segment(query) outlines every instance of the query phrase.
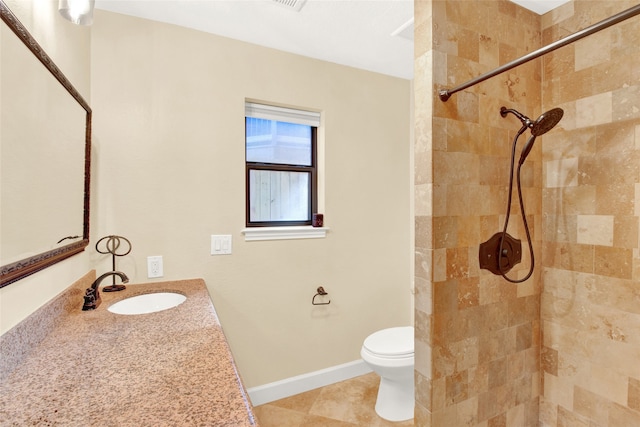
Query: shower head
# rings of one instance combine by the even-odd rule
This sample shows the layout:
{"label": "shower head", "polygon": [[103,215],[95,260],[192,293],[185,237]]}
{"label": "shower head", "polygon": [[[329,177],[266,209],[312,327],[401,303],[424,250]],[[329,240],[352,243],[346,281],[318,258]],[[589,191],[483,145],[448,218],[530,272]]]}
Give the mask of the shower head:
{"label": "shower head", "polygon": [[532,135],[526,143],[522,150],[519,164],[522,165],[532,148],[536,137],[544,134],[551,130],[562,118],[564,113],[561,108],[555,108],[540,115],[534,123],[526,116],[514,109],[508,109],[503,106],[500,111],[501,116],[504,117],[509,113],[513,114],[522,122],[523,126],[518,133],[518,136],[528,128],[531,130],[531,135]]}
{"label": "shower head", "polygon": [[544,113],[534,122],[526,116],[514,109],[508,109],[503,106],[500,111],[501,116],[505,118],[508,113],[514,114],[522,123],[525,126],[531,130],[532,135],[539,136],[549,131],[560,121],[563,116],[563,110],[559,108],[555,108]]}
{"label": "shower head", "polygon": [[561,108],[555,108],[542,114],[531,127],[531,134],[536,137],[546,133],[556,126],[558,122],[562,119],[564,113]]}
{"label": "shower head", "polygon": [[536,137],[550,131],[562,118],[564,113],[562,109],[558,108],[555,108],[542,114],[531,127],[531,136],[523,148],[520,156],[519,165],[523,164],[525,160],[532,148]]}

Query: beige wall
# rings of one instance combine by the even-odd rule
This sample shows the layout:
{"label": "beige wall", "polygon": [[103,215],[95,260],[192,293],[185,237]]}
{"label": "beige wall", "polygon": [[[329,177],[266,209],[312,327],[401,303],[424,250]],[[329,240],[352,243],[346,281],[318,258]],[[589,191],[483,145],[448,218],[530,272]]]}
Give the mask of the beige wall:
{"label": "beige wall", "polygon": [[[85,99],[89,101],[90,75],[90,29],[73,25],[61,19],[57,12],[57,1],[41,1],[7,0],[6,4],[54,61]],[[90,270],[90,257],[86,252],[75,256],[47,269],[0,289],[0,335],[10,329]],[[55,221],[56,209],[42,213],[40,221]],[[2,58],[3,66],[12,66],[10,59]],[[43,68],[42,79],[50,79],[48,72]],[[29,123],[24,123],[25,129],[33,125]],[[1,96],[10,96],[5,90]],[[7,31],[6,36],[15,37]],[[38,204],[34,202],[34,210]],[[82,168],[81,162],[77,167]],[[3,223],[3,228],[8,226]]]}
{"label": "beige wall", "polygon": [[[631,20],[456,94],[446,104],[436,98],[437,89],[457,85],[633,5],[634,1],[575,1],[541,18],[506,1],[446,1],[416,1],[416,140],[415,144],[416,308],[417,425],[432,426],[633,426],[640,424],[640,386],[638,334],[640,323],[638,232],[639,134],[638,20]],[[478,268],[478,245],[501,229],[504,218],[510,144],[520,122],[499,117],[500,106],[514,107],[533,118],[552,107],[563,107],[566,115],[555,130],[539,139],[524,168],[525,204],[533,234],[537,265],[534,277],[517,286]],[[526,256],[520,269],[509,276],[522,275],[530,263]],[[525,240],[521,225],[509,233]],[[512,222],[521,223],[515,204]]]}
{"label": "beige wall", "polygon": [[[640,256],[639,252],[640,178],[640,20],[636,17],[557,51],[545,58],[544,71],[543,110],[558,106],[566,111],[561,132],[550,134],[543,146],[543,274],[544,290],[542,297],[543,340],[541,354],[544,387],[540,415],[541,426],[592,425],[616,427],[640,425]],[[549,43],[637,4],[637,1],[580,1],[571,2],[543,18],[544,44]]]}
{"label": "beige wall", "polygon": [[[133,282],[146,282],[146,256],[163,255],[165,279],[204,277],[246,385],[252,387],[359,359],[359,350],[366,335],[383,327],[411,324],[411,264],[409,167],[410,161],[410,82],[377,74],[297,56],[183,28],[97,10],[92,32],[92,91],[96,156],[94,172],[99,197],[92,207],[98,214],[91,239],[114,233],[128,237],[134,246],[131,255],[119,260],[118,267],[129,275]],[[318,110],[323,114],[324,207],[325,225],[331,229],[325,239],[256,242],[245,242],[241,231],[244,227],[244,102],[246,98]],[[233,255],[210,256],[210,234],[232,234]],[[325,287],[332,304],[312,307],[311,300],[318,286]],[[100,273],[109,263],[97,258]]]}

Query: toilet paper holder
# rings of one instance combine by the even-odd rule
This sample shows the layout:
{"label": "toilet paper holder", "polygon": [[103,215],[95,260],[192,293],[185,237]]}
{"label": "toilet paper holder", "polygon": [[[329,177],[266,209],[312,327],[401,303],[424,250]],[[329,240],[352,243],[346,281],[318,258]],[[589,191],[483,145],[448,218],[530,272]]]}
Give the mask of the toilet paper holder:
{"label": "toilet paper holder", "polygon": [[327,305],[331,303],[331,299],[327,302],[316,302],[316,297],[321,296],[328,295],[328,294],[321,285],[317,289],[317,293],[313,296],[312,300],[312,304],[315,305]]}

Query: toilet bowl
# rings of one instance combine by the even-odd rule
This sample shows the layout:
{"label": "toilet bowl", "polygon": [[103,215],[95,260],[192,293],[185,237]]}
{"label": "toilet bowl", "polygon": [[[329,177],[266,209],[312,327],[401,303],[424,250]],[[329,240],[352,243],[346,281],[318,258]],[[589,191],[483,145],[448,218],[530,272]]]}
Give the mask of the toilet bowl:
{"label": "toilet bowl", "polygon": [[380,377],[380,383],[375,408],[376,413],[381,417],[390,421],[400,421],[412,419],[414,415],[414,328],[410,326],[384,329],[369,335],[364,341],[361,351],[361,357]]}

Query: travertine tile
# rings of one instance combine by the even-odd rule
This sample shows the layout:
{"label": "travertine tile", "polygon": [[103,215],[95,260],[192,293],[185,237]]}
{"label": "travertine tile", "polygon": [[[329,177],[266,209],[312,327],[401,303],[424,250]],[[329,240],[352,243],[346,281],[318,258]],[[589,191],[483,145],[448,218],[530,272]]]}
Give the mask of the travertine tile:
{"label": "travertine tile", "polygon": [[576,413],[596,422],[600,425],[606,425],[608,417],[608,408],[611,402],[601,394],[599,395],[589,391],[581,387],[577,386],[574,389],[574,408]]}
{"label": "travertine tile", "polygon": [[453,312],[458,310],[458,301],[457,280],[450,280],[442,282],[434,282],[433,287],[434,291],[433,295],[434,301],[434,306],[440,313],[445,312]]}
{"label": "travertine tile", "polygon": [[525,426],[525,408],[524,404],[520,404],[516,406],[511,408],[507,412],[507,426]]}
{"label": "travertine tile", "polygon": [[557,426],[557,417],[558,405],[555,403],[547,399],[543,396],[541,399],[539,407],[539,416],[540,426],[545,427]]}
{"label": "travertine tile", "polygon": [[629,378],[628,393],[628,407],[637,411],[640,411],[640,380],[633,378]]}
{"label": "travertine tile", "polygon": [[469,263],[470,265],[469,253],[467,247],[458,247],[456,248],[448,248],[446,252],[447,259],[446,263],[447,271],[447,279],[457,279],[464,278],[469,276]]}
{"label": "travertine tile", "polygon": [[617,372],[609,367],[606,367],[593,363],[590,368],[589,377],[586,381],[577,381],[581,384],[588,390],[600,397],[622,405],[626,405],[628,401],[628,383],[626,375]]}
{"label": "travertine tile", "polygon": [[618,122],[640,118],[640,89],[637,85],[620,86],[611,92],[612,94],[612,120]]}
{"label": "travertine tile", "polygon": [[589,419],[569,410],[562,406],[558,406],[557,427],[590,427]]}
{"label": "travertine tile", "polygon": [[259,421],[263,427],[275,426],[280,427],[298,427],[302,425],[306,417],[305,413],[279,407],[275,405],[262,405],[254,408],[255,414]]}
{"label": "travertine tile", "polygon": [[610,60],[610,51],[612,35],[610,31],[605,30],[595,34],[591,37],[586,38],[578,41],[574,44],[575,52],[575,58],[574,56],[575,65],[574,70],[581,70]]}
{"label": "travertine tile", "polygon": [[469,277],[471,278],[461,279],[458,281],[457,296],[458,306],[457,308],[461,310],[462,309],[479,305],[479,281],[477,277]]}
{"label": "travertine tile", "polygon": [[322,389],[316,389],[296,395],[273,402],[270,406],[276,406],[280,408],[288,409],[292,409],[303,412],[308,412],[316,399],[317,399]]}
{"label": "travertine tile", "polygon": [[639,218],[636,216],[624,216],[620,215],[614,218],[614,238],[613,245],[617,247],[636,249],[640,246],[638,244],[639,228]]}
{"label": "travertine tile", "polygon": [[606,246],[613,246],[614,216],[604,215],[578,215],[577,220],[577,243],[584,244],[588,244]]}
{"label": "travertine tile", "polygon": [[602,214],[620,216],[627,216],[631,215],[634,209],[634,186],[630,184],[618,183],[612,183],[608,180],[605,184],[596,186],[596,214]]}
{"label": "travertine tile", "polygon": [[566,159],[562,159],[545,162],[546,175],[545,186],[549,188],[560,187],[573,187],[578,185],[578,158],[570,158]]}
{"label": "travertine tile", "polygon": [[424,376],[417,371],[414,379],[416,387],[415,394],[416,405],[424,407],[426,409],[432,409],[432,402],[431,398],[432,392],[432,381]]}
{"label": "travertine tile", "polygon": [[508,355],[507,358],[508,365],[507,366],[507,372],[509,380],[515,380],[515,379],[524,377],[528,374],[525,370],[525,352],[520,351],[516,353]]}
{"label": "travertine tile", "polygon": [[527,323],[516,326],[516,351],[521,351],[530,348],[533,342],[532,327],[531,323]]}
{"label": "travertine tile", "polygon": [[454,248],[457,244],[457,217],[433,217],[433,232],[434,244],[436,248]]}
{"label": "travertine tile", "polygon": [[608,247],[600,246],[595,246],[594,268],[594,272],[599,275],[614,277],[625,279],[631,279],[632,271],[632,250],[623,248]]}
{"label": "travertine tile", "polygon": [[415,216],[415,230],[416,236],[415,247],[422,249],[433,249],[431,240],[432,234],[432,218],[427,216]]}
{"label": "travertine tile", "polygon": [[456,425],[465,426],[473,426],[477,424],[478,402],[477,397],[470,397],[470,398],[461,402],[456,405]]}
{"label": "travertine tile", "polygon": [[[433,366],[432,346],[426,343],[419,336],[415,339],[414,346],[414,351],[415,367],[416,373],[420,375],[426,379],[426,380],[430,380],[432,376],[432,364]],[[417,387],[416,393],[420,390],[420,387]]]}
{"label": "travertine tile", "polygon": [[498,359],[494,360],[489,363],[489,385],[488,383],[490,389],[506,384],[508,379],[508,366],[506,356]]}
{"label": "travertine tile", "polygon": [[500,65],[498,51],[499,53],[498,45],[498,41],[491,37],[480,33],[479,38],[479,62],[489,67],[497,67]]}
{"label": "travertine tile", "polygon": [[558,377],[558,354],[557,350],[551,348],[544,346],[546,347],[542,347],[541,355],[542,367],[542,371]]}
{"label": "travertine tile", "polygon": [[465,370],[460,372],[454,372],[453,374],[446,377],[446,402],[448,405],[461,402],[468,398],[468,372]]}
{"label": "travertine tile", "polygon": [[415,185],[415,214],[422,216],[430,216],[433,214],[431,201],[433,198],[433,184],[422,184],[420,185]]}
{"label": "travertine tile", "polygon": [[593,273],[595,268],[594,261],[595,251],[595,247],[591,245],[584,245],[565,243],[557,243],[543,245],[543,255],[545,259],[545,265],[549,267],[588,273]]}
{"label": "travertine tile", "polygon": [[[629,20],[453,96],[446,104],[438,101],[423,113],[433,113],[433,161],[434,266],[436,281],[455,287],[457,307],[452,307],[453,294],[439,291],[440,304],[434,302],[434,371],[446,382],[440,386],[438,411],[429,419],[429,425],[486,427],[496,425],[617,427],[630,424],[637,380],[640,376],[638,329],[640,261],[640,183],[640,22]],[[507,1],[487,2],[481,9],[472,1],[416,2],[416,8],[433,9],[434,68],[445,85],[456,85],[545,44],[552,42],[636,4],[631,0],[617,2],[574,0],[540,18]],[[496,114],[502,104],[530,115],[558,106],[566,112],[558,126],[538,141],[522,172],[523,193],[536,250],[535,277],[518,286],[477,267],[473,248],[500,230],[504,219],[509,143],[517,129],[517,120]],[[524,232],[515,202],[508,231],[521,238]],[[509,274],[516,278],[525,275],[530,257],[525,253],[521,264]],[[477,418],[455,416],[472,411],[477,396]],[[467,384],[467,399],[459,401],[461,384]],[[596,389],[608,391],[609,398]],[[462,351],[475,345],[475,351]],[[592,413],[581,407],[588,404]]]}
{"label": "travertine tile", "polygon": [[508,426],[507,421],[507,415],[506,413],[502,413],[488,420],[487,426],[490,427],[506,427]]}
{"label": "travertine tile", "polygon": [[543,390],[545,398],[550,402],[553,402],[561,406],[570,410],[573,408],[573,386],[570,384],[551,374],[545,373],[544,375]]}
{"label": "travertine tile", "polygon": [[433,281],[442,281],[446,280],[446,271],[447,267],[446,262],[446,249],[441,248],[433,250]]}
{"label": "travertine tile", "polygon": [[432,412],[437,412],[443,410],[447,406],[446,389],[446,375],[432,381],[432,388],[433,392],[431,397],[432,401]]}
{"label": "travertine tile", "polygon": [[576,126],[579,128],[593,126],[601,124],[606,124],[612,122],[613,116],[613,109],[612,92],[606,92],[604,93],[598,94],[582,98],[576,101]]}
{"label": "travertine tile", "polygon": [[262,427],[389,427],[393,426],[402,427],[414,426],[414,421],[390,422],[379,417],[374,411],[379,381],[379,377],[374,372],[358,377],[344,381],[256,407],[255,413]]}
{"label": "travertine tile", "polygon": [[475,367],[468,369],[469,374],[469,396],[477,396],[489,390],[488,383],[488,377],[489,363],[479,360]]}
{"label": "travertine tile", "polygon": [[640,425],[640,413],[625,406],[613,403],[613,404],[609,405],[609,411],[608,426],[625,426],[634,427]]}
{"label": "travertine tile", "polygon": [[457,418],[456,408],[456,405],[447,406],[442,409],[438,411],[433,411],[431,421],[433,426],[453,426],[457,425],[456,416]]}
{"label": "travertine tile", "polygon": [[[466,338],[453,344],[452,348],[455,354],[457,355],[456,366],[459,371],[468,371],[469,368],[473,368],[477,366],[479,360],[478,353],[479,355],[478,344],[479,337],[475,336],[474,337]],[[467,382],[471,382],[473,378],[473,374],[477,374],[477,370],[472,373],[467,372]]]}

